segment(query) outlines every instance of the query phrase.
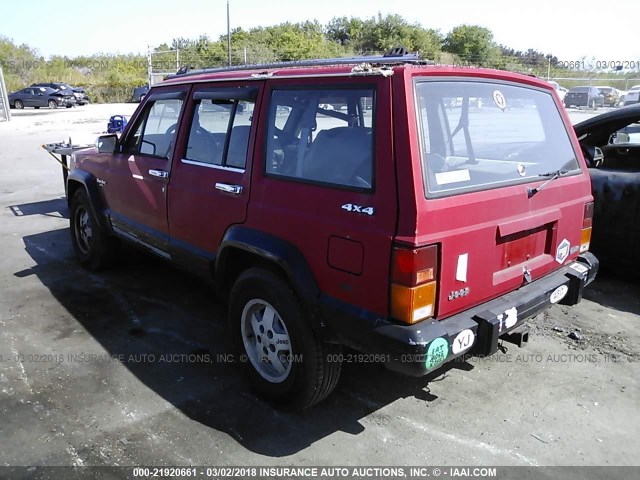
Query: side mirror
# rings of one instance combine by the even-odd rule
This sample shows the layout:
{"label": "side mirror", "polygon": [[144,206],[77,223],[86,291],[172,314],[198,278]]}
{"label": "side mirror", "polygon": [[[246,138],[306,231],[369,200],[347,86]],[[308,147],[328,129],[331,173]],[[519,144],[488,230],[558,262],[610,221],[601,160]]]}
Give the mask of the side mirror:
{"label": "side mirror", "polygon": [[109,135],[104,135],[97,138],[96,144],[99,153],[113,153],[116,151],[116,147],[118,143],[118,137],[114,133]]}

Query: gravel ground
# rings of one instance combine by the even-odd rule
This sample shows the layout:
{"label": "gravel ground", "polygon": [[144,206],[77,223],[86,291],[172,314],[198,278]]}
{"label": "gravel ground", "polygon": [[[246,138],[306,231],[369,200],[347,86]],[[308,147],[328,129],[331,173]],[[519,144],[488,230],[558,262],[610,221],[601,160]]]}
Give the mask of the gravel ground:
{"label": "gravel ground", "polygon": [[[78,143],[93,142],[112,114],[130,114],[136,105],[92,105],[67,110],[14,112],[13,122],[0,124],[0,438],[5,439],[0,454],[0,465],[426,465],[638,465],[640,457],[639,374],[640,284],[603,275],[588,290],[582,303],[572,308],[557,306],[534,321],[529,345],[522,349],[509,345],[507,352],[488,358],[455,363],[427,378],[404,378],[373,365],[347,364],[336,392],[325,402],[302,414],[279,413],[251,394],[233,366],[225,363],[224,310],[212,299],[210,287],[160,261],[134,251],[126,254],[123,266],[100,274],[87,273],[74,262],[69,239],[67,213],[59,166],[38,146],[72,137]],[[590,114],[571,112],[576,122]]]}

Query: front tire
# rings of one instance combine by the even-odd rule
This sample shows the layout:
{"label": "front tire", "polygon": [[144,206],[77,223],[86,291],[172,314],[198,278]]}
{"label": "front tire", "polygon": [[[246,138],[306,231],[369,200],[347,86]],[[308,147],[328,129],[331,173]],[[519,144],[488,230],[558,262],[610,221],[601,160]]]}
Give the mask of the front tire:
{"label": "front tire", "polygon": [[54,100],[49,100],[48,103],[48,107],[51,109],[57,109],[58,107],[58,103]]}
{"label": "front tire", "polygon": [[93,212],[88,195],[82,188],[74,193],[70,203],[70,226],[72,246],[77,259],[83,267],[94,271],[106,268],[112,264],[115,258],[116,242],[115,238],[108,236],[100,226]]}
{"label": "front tire", "polygon": [[341,369],[340,346],[324,342],[317,338],[295,294],[289,285],[276,274],[261,268],[252,268],[242,273],[232,288],[229,311],[230,327],[236,352],[240,352],[241,365],[252,387],[261,395],[293,409],[303,409],[319,402],[331,393],[337,384]]}

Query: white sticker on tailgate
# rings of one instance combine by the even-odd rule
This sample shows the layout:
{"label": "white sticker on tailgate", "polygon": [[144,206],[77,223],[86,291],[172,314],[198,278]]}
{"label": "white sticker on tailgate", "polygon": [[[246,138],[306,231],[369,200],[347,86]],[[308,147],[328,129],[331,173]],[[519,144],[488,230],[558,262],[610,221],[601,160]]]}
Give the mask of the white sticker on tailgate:
{"label": "white sticker on tailgate", "polygon": [[570,243],[567,239],[563,239],[557,247],[556,256],[555,258],[558,263],[562,264],[568,257],[570,253]]}
{"label": "white sticker on tailgate", "polygon": [[435,177],[437,185],[442,185],[461,182],[470,181],[470,173],[468,169],[459,170],[435,173]]}

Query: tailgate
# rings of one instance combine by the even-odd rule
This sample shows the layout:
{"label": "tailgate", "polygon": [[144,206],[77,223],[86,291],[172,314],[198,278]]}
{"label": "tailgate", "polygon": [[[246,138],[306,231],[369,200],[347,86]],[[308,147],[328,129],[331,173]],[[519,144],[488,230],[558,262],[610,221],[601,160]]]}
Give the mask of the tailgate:
{"label": "tailgate", "polygon": [[519,288],[556,270],[577,257],[580,252],[585,204],[591,201],[589,180],[572,142],[573,133],[569,130],[551,92],[531,86],[502,82],[439,79],[416,82],[418,132],[424,181],[417,192],[418,205],[415,246],[439,245],[439,274],[437,287],[436,318],[441,319]]}
{"label": "tailgate", "polygon": [[578,175],[558,179],[529,199],[525,186],[503,188],[499,195],[491,191],[468,194],[453,198],[435,200],[427,204],[420,215],[430,232],[417,238],[419,245],[439,244],[440,249],[440,263],[436,312],[437,318],[441,319],[509,292],[560,268],[576,258],[580,252],[581,232],[585,205],[590,199],[585,176]]}

